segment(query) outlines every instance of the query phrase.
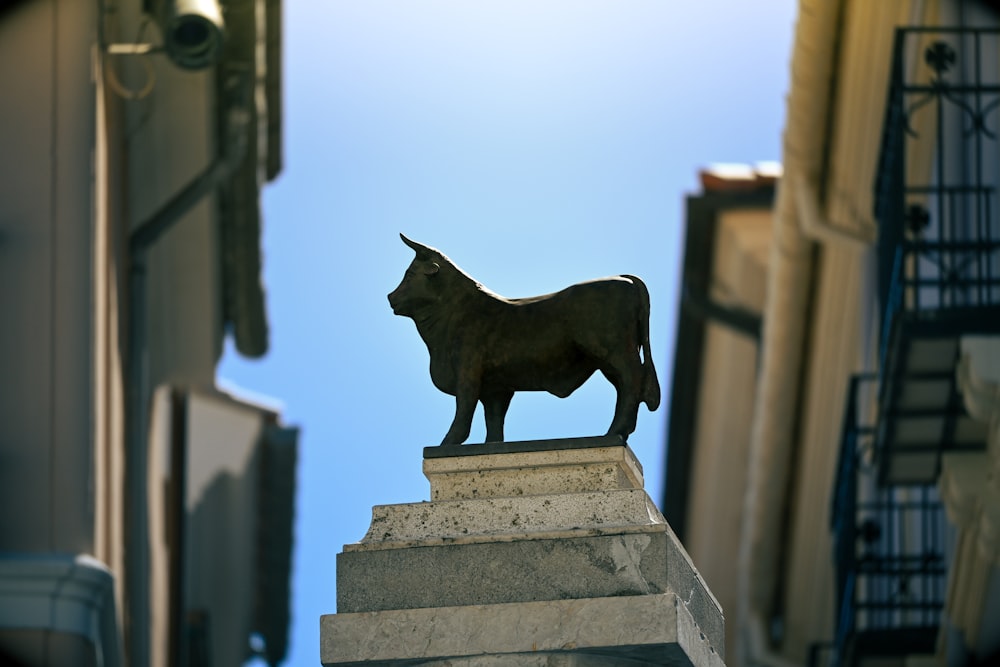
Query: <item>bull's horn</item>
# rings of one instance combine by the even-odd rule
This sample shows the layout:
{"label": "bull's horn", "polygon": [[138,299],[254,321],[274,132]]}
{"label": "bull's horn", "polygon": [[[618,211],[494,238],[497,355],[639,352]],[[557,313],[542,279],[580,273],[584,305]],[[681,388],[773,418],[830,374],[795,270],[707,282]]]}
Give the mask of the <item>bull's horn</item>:
{"label": "bull's horn", "polygon": [[412,249],[419,255],[434,254],[435,250],[434,249],[414,241],[406,237],[404,234],[400,233],[400,237],[405,244]]}

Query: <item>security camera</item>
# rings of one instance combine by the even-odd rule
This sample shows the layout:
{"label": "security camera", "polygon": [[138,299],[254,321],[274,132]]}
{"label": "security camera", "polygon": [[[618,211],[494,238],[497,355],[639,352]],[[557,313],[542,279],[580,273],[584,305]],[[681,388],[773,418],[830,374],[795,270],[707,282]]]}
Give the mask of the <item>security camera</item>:
{"label": "security camera", "polygon": [[216,63],[222,50],[225,26],[221,8],[218,0],[165,0],[162,4],[162,28],[165,48],[169,57],[176,65],[188,69],[202,69]]}

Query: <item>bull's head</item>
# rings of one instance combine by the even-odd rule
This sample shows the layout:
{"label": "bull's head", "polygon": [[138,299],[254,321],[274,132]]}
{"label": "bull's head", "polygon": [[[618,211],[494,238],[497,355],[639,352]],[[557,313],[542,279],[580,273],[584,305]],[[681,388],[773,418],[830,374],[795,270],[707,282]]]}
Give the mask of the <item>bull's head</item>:
{"label": "bull's head", "polygon": [[416,256],[406,271],[402,280],[398,287],[387,296],[394,314],[404,316],[413,317],[422,306],[428,305],[439,299],[440,289],[434,285],[435,279],[440,271],[442,264],[448,262],[440,251],[412,240],[400,233],[401,240],[416,252]]}

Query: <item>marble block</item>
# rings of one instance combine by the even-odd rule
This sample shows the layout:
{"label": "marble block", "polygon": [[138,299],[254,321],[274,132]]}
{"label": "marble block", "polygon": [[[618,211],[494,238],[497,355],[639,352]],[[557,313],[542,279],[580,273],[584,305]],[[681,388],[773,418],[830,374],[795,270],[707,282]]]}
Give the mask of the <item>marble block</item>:
{"label": "marble block", "polygon": [[322,664],[437,665],[455,667],[638,665],[723,666],[724,628],[723,611],[644,488],[642,467],[620,438],[595,438],[426,448],[423,469],[431,488],[431,501],[374,506],[369,530],[359,543],[345,545],[337,559],[337,613],[322,618]]}
{"label": "marble block", "polygon": [[[619,443],[617,445],[521,452],[514,449],[510,452],[446,457],[424,458],[423,471],[431,484],[431,501],[599,491],[642,489],[644,484],[642,468],[631,449]],[[478,447],[473,445],[453,449],[464,449]],[[500,446],[493,446],[488,451],[497,451]]]}
{"label": "marble block", "polygon": [[585,531],[559,537],[347,552],[337,555],[337,612],[350,613],[450,606],[480,605],[607,597],[627,597],[672,592],[682,597],[711,644],[722,652],[724,645],[724,621],[721,608],[668,526],[664,524],[640,529],[591,536]]}
{"label": "marble block", "polygon": [[700,628],[682,599],[673,593],[627,597],[607,597],[508,604],[466,606],[328,615],[321,617],[321,661],[324,666],[363,665],[446,665],[468,667],[491,667],[561,665],[587,667],[594,665],[696,665],[700,667],[725,667],[722,659]]}
{"label": "marble block", "polygon": [[475,538],[489,539],[506,535],[528,536],[532,534],[566,530],[597,529],[664,524],[664,519],[643,489],[630,489],[599,492],[488,498],[375,506],[369,530],[360,543],[344,546],[345,551],[425,546],[430,542],[481,541]]}

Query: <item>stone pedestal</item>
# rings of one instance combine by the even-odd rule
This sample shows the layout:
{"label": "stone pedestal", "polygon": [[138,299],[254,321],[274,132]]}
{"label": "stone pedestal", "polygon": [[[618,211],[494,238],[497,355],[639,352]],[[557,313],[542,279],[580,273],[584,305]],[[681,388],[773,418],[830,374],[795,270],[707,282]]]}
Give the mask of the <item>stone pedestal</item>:
{"label": "stone pedestal", "polygon": [[321,618],[321,660],[324,665],[382,664],[495,665],[691,665],[723,667],[724,628],[721,609],[643,487],[642,468],[629,448],[616,437],[425,448],[424,472],[431,484],[431,502],[374,507],[370,531],[359,543],[347,545],[337,559],[337,613]]}

